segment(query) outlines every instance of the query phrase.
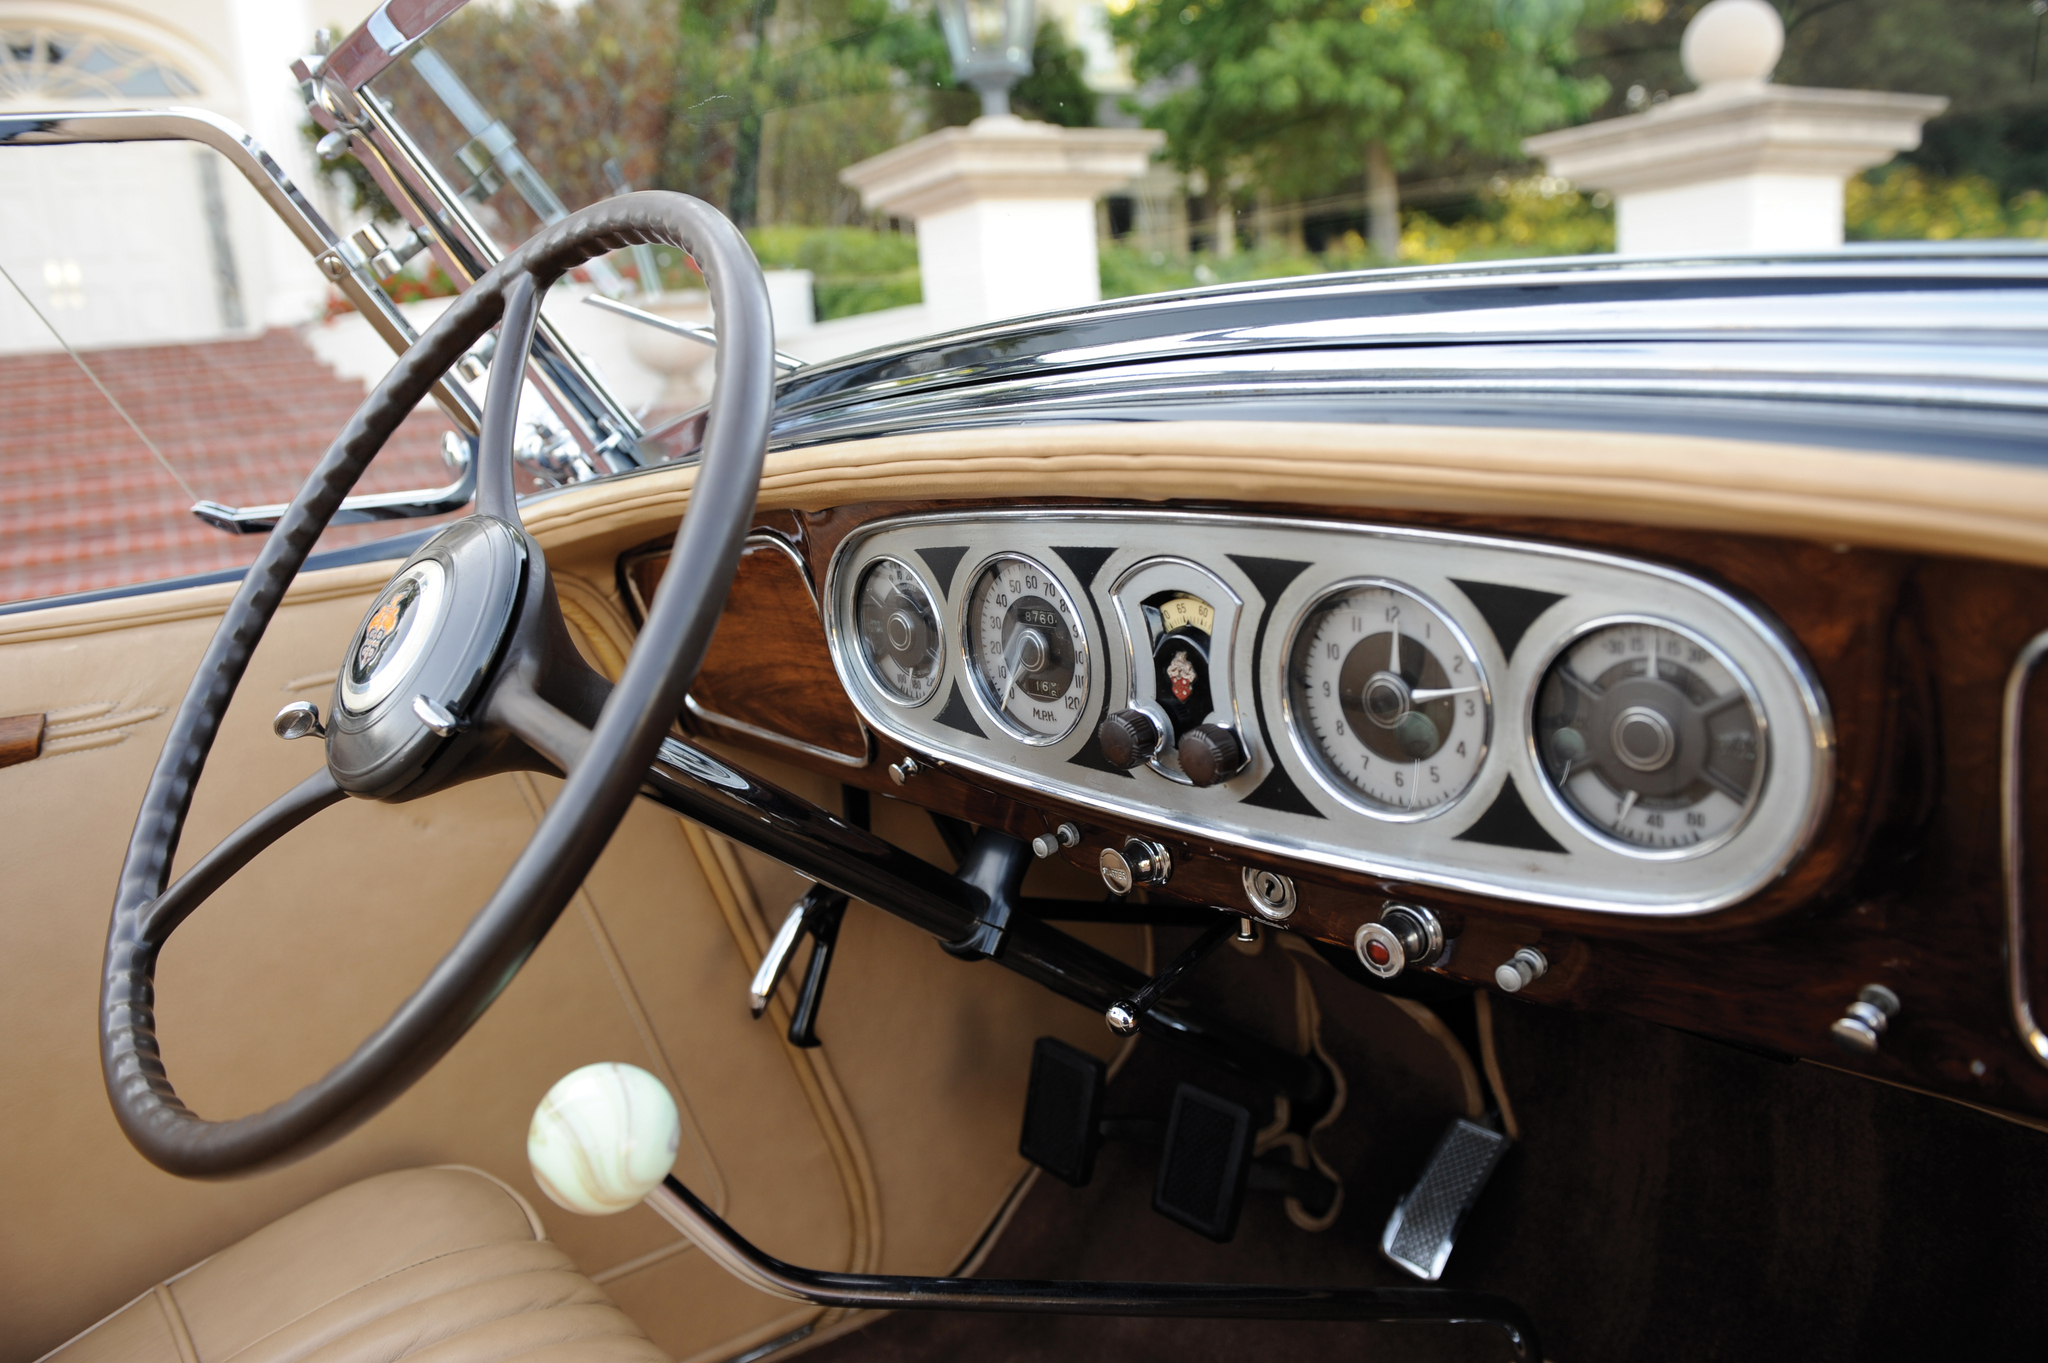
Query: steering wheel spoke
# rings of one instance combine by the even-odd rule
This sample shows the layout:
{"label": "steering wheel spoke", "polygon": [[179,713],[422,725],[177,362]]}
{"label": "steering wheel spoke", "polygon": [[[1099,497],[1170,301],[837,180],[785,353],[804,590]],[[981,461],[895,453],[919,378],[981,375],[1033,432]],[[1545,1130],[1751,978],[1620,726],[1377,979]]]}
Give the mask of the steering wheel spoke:
{"label": "steering wheel spoke", "polygon": [[142,943],[158,949],[194,910],[260,853],[313,816],[347,797],[325,765],[236,829],[151,902],[141,914],[136,936]]}

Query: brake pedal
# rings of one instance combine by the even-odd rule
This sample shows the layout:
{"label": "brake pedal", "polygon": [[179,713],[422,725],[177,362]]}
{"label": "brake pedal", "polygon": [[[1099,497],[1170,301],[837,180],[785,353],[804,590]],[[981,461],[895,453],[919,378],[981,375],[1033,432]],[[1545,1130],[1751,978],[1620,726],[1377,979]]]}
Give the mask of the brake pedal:
{"label": "brake pedal", "polygon": [[1041,1037],[1034,1044],[1019,1151],[1024,1158],[1071,1185],[1079,1187],[1090,1182],[1101,1137],[1101,1116],[1108,1070],[1102,1061],[1052,1037]]}
{"label": "brake pedal", "polygon": [[1155,1188],[1154,1210],[1210,1239],[1223,1242],[1234,1237],[1250,1171],[1254,1128],[1249,1108],[1185,1082],[1176,1087]]}
{"label": "brake pedal", "polygon": [[1440,1278],[1461,1228],[1510,1142],[1505,1135],[1461,1117],[1455,1120],[1440,1140],[1413,1189],[1396,1206],[1382,1235],[1381,1248],[1385,1258],[1421,1280],[1434,1282]]}

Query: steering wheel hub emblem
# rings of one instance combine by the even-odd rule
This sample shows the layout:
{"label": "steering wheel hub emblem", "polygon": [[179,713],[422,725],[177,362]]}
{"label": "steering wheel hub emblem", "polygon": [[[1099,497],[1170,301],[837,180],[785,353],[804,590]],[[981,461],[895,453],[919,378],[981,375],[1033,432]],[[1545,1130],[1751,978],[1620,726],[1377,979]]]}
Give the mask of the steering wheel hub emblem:
{"label": "steering wheel hub emblem", "polygon": [[423,558],[406,568],[389,583],[366,619],[353,646],[342,677],[340,700],[342,707],[358,715],[373,709],[388,697],[421,654],[434,633],[446,601],[447,573],[441,561]]}

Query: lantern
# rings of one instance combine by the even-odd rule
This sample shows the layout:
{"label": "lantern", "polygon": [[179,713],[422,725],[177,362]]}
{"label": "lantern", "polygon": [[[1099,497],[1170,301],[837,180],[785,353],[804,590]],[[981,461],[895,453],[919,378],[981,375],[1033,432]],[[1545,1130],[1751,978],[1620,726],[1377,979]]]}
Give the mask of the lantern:
{"label": "lantern", "polygon": [[937,0],[937,9],[958,79],[980,92],[984,117],[1009,114],[1009,89],[1032,69],[1032,50],[1036,29],[1034,0]]}

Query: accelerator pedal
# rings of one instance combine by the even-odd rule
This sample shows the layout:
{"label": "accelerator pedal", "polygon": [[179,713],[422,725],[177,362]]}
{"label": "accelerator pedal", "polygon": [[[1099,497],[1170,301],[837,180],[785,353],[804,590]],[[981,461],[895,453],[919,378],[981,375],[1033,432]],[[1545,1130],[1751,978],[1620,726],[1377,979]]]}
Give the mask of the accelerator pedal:
{"label": "accelerator pedal", "polygon": [[1505,1135],[1465,1118],[1455,1119],[1437,1145],[1414,1188],[1399,1201],[1383,1232],[1380,1249],[1388,1260],[1421,1280],[1433,1282],[1440,1278],[1461,1228],[1510,1142]]}

